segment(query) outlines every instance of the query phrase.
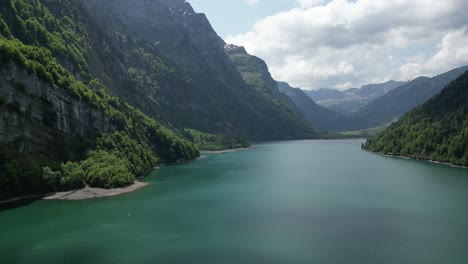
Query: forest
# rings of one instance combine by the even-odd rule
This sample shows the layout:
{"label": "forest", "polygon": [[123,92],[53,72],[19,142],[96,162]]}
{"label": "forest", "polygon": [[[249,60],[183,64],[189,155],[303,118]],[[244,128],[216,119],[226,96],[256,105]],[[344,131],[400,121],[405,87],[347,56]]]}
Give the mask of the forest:
{"label": "forest", "polygon": [[394,123],[382,133],[369,139],[363,147],[368,150],[390,155],[403,156],[418,159],[437,161],[467,167],[468,165],[468,71],[444,88],[440,94],[432,98],[427,102],[414,110],[404,115],[401,119]]}

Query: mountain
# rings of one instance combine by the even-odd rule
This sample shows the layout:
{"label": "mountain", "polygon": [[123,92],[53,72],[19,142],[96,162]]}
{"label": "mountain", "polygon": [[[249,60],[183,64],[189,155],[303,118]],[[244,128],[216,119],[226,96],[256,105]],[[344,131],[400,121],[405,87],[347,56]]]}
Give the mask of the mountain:
{"label": "mountain", "polygon": [[93,50],[87,41],[84,23],[88,18],[76,1],[16,1],[0,0],[0,19],[0,190],[0,199],[6,199],[11,197],[79,188],[85,185],[107,188],[125,186],[133,183],[134,179],[160,163],[176,163],[191,160],[200,155],[194,144],[178,136],[164,125],[148,116],[121,99],[111,95],[108,88],[91,74],[91,66],[97,57],[93,56]]}
{"label": "mountain", "polygon": [[[273,116],[277,116],[282,123],[289,126],[301,125],[304,131],[308,130],[311,135],[315,134],[306,120],[294,103],[290,98],[279,90],[277,82],[272,77],[265,62],[258,57],[248,54],[244,48],[231,44],[225,45],[225,51],[236,68],[246,83],[253,89],[260,93],[269,104],[265,106],[276,106],[267,111]],[[275,109],[282,110],[279,112]]]}
{"label": "mountain", "polygon": [[[312,99],[317,102],[323,103],[332,100],[340,100],[345,98],[346,96],[344,91],[341,91],[336,89],[326,88],[322,88],[318,90],[304,90],[305,93]],[[352,88],[355,89],[357,88]]]}
{"label": "mountain", "polygon": [[[120,187],[133,183],[134,179],[161,162],[171,163],[191,160],[200,155],[198,150],[189,142],[179,137],[162,125],[121,100],[108,94],[105,87],[95,79],[86,84],[78,80],[58,63],[48,50],[31,45],[26,45],[17,40],[0,37],[0,199],[6,199],[11,197],[78,188],[86,185],[98,187]],[[97,92],[92,89],[92,85],[101,87]]]}
{"label": "mountain", "polygon": [[246,83],[224,50],[225,43],[214,31],[204,15],[195,13],[189,4],[182,0],[127,1],[119,0],[81,0],[77,1],[31,0],[0,0],[0,199],[24,195],[76,188],[86,185],[107,188],[127,185],[159,163],[177,163],[193,160],[200,152],[188,139],[199,145],[217,148],[218,143],[234,146],[246,146],[246,139],[228,137],[239,136],[252,140],[307,138],[316,137],[316,133],[290,106],[264,94]]}
{"label": "mountain", "polygon": [[352,129],[360,129],[372,127],[385,123],[390,122],[416,107],[425,102],[433,96],[437,94],[448,84],[468,70],[468,66],[458,68],[431,78],[425,77],[419,77],[412,81],[398,87],[394,89],[385,95],[373,101],[356,112],[350,115],[355,125]]}
{"label": "mountain", "polygon": [[232,63],[224,49],[226,44],[215,32],[204,14],[195,13],[189,3],[183,0],[156,0],[152,1],[140,0],[80,0],[81,5],[90,17],[91,25],[86,27],[94,51],[98,53],[99,62],[90,71],[112,88],[113,94],[120,96],[145,112],[179,129],[189,128],[211,133],[246,137],[252,140],[263,140],[314,137],[315,133],[311,128],[293,117],[279,105],[247,84]]}
{"label": "mountain", "polygon": [[365,149],[386,154],[411,157],[413,158],[437,161],[450,163],[455,165],[468,166],[468,72],[466,72],[442,90],[442,92],[414,110],[404,115],[400,120],[393,124],[382,133],[375,137],[368,140],[364,147]]}
{"label": "mountain", "polygon": [[[317,99],[320,103],[316,103],[329,109],[335,109],[340,113],[346,112],[345,119],[335,119],[339,121],[335,124],[327,126],[334,129],[328,131],[355,131],[368,129],[384,125],[393,121],[409,111],[425,102],[433,96],[438,94],[445,86],[468,70],[468,66],[458,68],[431,78],[427,77],[420,77],[405,83],[392,81],[381,84],[373,84],[364,86],[360,89],[353,88],[342,92],[330,89],[323,89],[316,91],[304,91],[309,97]],[[348,112],[356,108],[359,104],[366,104],[353,113]],[[327,103],[336,105],[332,107],[326,107]]]}
{"label": "mountain", "polygon": [[281,92],[287,95],[294,103],[301,112],[312,125],[314,127],[322,131],[336,131],[347,124],[349,122],[348,118],[344,116],[332,111],[322,107],[315,103],[302,89],[296,88],[291,87],[288,83],[282,82],[278,82],[278,86]]}
{"label": "mountain", "polygon": [[355,112],[372,101],[386,94],[392,90],[404,84],[404,82],[388,81],[389,82],[378,84],[371,84],[363,86],[359,89],[357,88],[353,88],[343,91],[341,91],[334,89],[323,88],[315,91],[306,91],[304,92],[320,105],[334,111],[346,115]]}

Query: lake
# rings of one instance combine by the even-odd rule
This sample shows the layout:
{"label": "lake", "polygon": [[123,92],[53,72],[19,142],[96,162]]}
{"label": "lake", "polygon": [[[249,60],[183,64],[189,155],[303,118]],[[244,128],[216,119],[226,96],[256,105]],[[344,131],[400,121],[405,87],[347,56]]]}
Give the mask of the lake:
{"label": "lake", "polygon": [[23,202],[20,206],[0,209],[0,263],[262,263],[288,263],[367,264],[468,263],[468,171],[432,163],[379,156],[360,150],[361,140],[337,141],[296,141],[259,144],[249,150],[223,154],[208,154],[203,158],[187,165],[164,167],[153,172],[145,179],[150,185],[138,191],[117,197],[80,201],[47,201]]}

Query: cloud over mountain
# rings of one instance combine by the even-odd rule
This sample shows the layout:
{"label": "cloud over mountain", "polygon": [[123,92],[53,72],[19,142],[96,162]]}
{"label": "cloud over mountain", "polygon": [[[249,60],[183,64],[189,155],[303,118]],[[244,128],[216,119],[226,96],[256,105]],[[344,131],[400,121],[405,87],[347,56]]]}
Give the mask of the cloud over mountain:
{"label": "cloud over mountain", "polygon": [[326,2],[321,0],[298,0],[298,7],[259,20],[251,31],[241,35],[229,36],[227,42],[245,46],[247,51],[266,60],[274,77],[308,89],[316,89],[322,87],[347,88],[351,86],[359,86],[366,83],[385,81],[390,79],[407,80],[422,74],[433,75],[458,66],[468,64],[468,17],[465,12],[468,8],[468,2],[461,0],[434,1],[426,0],[403,1],[399,0],[382,1],[366,0],[335,0]]}

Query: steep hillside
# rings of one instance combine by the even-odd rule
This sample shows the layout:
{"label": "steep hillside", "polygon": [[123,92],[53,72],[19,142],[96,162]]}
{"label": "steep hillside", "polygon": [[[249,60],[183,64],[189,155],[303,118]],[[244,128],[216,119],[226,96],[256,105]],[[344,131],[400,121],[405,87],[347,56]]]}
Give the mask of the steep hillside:
{"label": "steep hillside", "polygon": [[[127,1],[121,0],[81,0],[77,1],[31,0],[0,0],[0,106],[1,110],[0,129],[0,199],[21,195],[80,187],[84,184],[102,187],[125,186],[159,162],[184,162],[200,155],[195,146],[181,137],[185,137],[211,147],[225,144],[234,146],[247,144],[245,139],[230,138],[223,135],[243,136],[252,139],[285,139],[316,137],[316,132],[290,109],[248,85],[232,64],[224,49],[225,43],[214,31],[204,15],[195,13],[189,4],[182,0]],[[203,134],[196,130],[210,132],[217,135]]]}
{"label": "steep hillside", "polygon": [[404,82],[389,81],[381,84],[371,84],[363,86],[359,89],[353,88],[344,91],[340,91],[333,89],[329,89],[323,88],[316,91],[305,91],[308,96],[309,96],[320,105],[333,111],[346,115],[357,111],[362,107],[379,98],[396,88],[404,84]]}
{"label": "steep hillside", "polygon": [[[99,187],[117,187],[131,184],[136,177],[140,176],[160,162],[181,162],[193,159],[199,155],[198,150],[189,142],[181,139],[155,121],[121,100],[111,96],[106,91],[106,87],[94,79],[87,84],[79,81],[60,65],[47,49],[23,44],[20,40],[10,39],[0,36],[0,195],[0,199],[50,191],[78,188],[86,184]],[[99,87],[98,91],[94,91],[90,86]]]}
{"label": "steep hillside", "polygon": [[263,97],[265,101],[269,102],[271,106],[275,106],[276,109],[272,107],[270,111],[273,115],[278,117],[284,125],[297,126],[298,124],[306,131],[310,131],[311,136],[315,134],[315,133],[305,119],[292,100],[286,95],[279,90],[277,82],[272,77],[265,62],[259,58],[248,54],[243,47],[239,47],[234,45],[225,45],[225,51],[234,65],[245,81],[251,88],[259,92]]}
{"label": "steep hillside", "polygon": [[404,156],[420,159],[427,159],[464,166],[468,166],[468,71],[457,79],[449,84],[442,92],[414,110],[406,114],[397,122],[393,124],[382,133],[375,137],[368,140],[363,148],[376,152],[381,152],[386,154]]}
{"label": "steep hillside", "polygon": [[244,47],[238,46],[231,44],[227,44],[225,47],[225,51],[231,61],[248,85],[260,92],[278,101],[282,101],[291,104],[290,100],[279,91],[277,83],[272,77],[266,64],[262,59],[247,53]]}
{"label": "steep hillside", "polygon": [[397,118],[421,104],[427,101],[428,99],[437,94],[448,84],[455,79],[468,70],[468,67],[462,67],[434,77],[433,78],[423,77],[418,78],[391,91],[387,94],[365,106],[351,116],[355,121],[356,127],[353,129],[360,129],[367,128],[379,125],[383,123],[389,122]]}
{"label": "steep hillside", "polygon": [[297,107],[306,118],[312,125],[314,127],[322,131],[338,131],[342,127],[347,125],[348,119],[344,116],[322,107],[317,104],[308,96],[301,89],[292,87],[288,84],[284,82],[278,82],[278,86],[281,92],[285,94],[290,97]]}

